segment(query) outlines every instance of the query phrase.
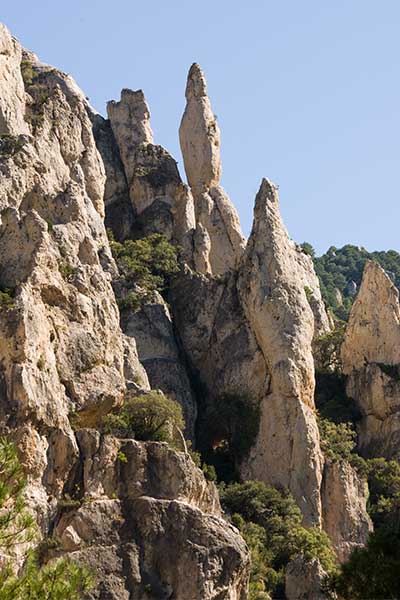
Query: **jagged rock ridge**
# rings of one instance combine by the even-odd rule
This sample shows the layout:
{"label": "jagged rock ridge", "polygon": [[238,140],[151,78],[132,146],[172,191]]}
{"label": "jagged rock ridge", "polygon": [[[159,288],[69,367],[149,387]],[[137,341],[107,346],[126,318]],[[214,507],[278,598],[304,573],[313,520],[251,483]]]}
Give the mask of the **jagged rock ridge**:
{"label": "jagged rock ridge", "polygon": [[[244,240],[235,208],[221,186],[220,132],[208,97],[204,74],[196,63],[188,73],[185,110],[179,130],[188,185],[183,184],[174,158],[153,140],[149,108],[142,91],[122,90],[120,101],[108,104],[108,120],[95,113],[70,77],[38,61],[2,28],[0,35],[0,128],[1,286],[14,289],[13,308],[0,314],[1,339],[2,425],[17,441],[29,478],[29,502],[45,535],[53,529],[61,541],[60,550],[88,563],[101,574],[101,582],[90,597],[119,599],[164,597],[245,600],[247,592],[249,553],[237,530],[222,519],[216,489],[204,479],[187,454],[171,451],[166,444],[144,443],[102,435],[96,429],[103,415],[122,403],[128,389],[131,394],[158,387],[179,401],[185,413],[187,435],[194,440],[199,398],[194,389],[194,374],[206,387],[204,402],[212,405],[226,392],[245,392],[261,407],[261,419],[257,439],[249,455],[239,466],[241,475],[291,490],[302,511],[305,524],[326,527],[342,560],[353,547],[365,541],[370,525],[365,512],[365,490],[350,465],[329,466],[321,452],[314,402],[313,340],[331,328],[310,258],[290,239],[281,219],[276,187],[265,178],[256,197],[253,228],[248,243]],[[156,293],[137,310],[119,311],[114,294],[127,292],[110,252],[105,223],[119,241],[160,233],[180,247],[181,271],[170,290],[169,305]],[[319,566],[294,563],[288,575],[289,598],[301,579],[315,593],[323,574]],[[58,500],[78,486],[80,506],[61,511]],[[71,428],[71,413],[79,412],[80,431]],[[121,451],[127,458],[126,465],[117,458]]]}
{"label": "jagged rock ridge", "polygon": [[[238,532],[221,519],[215,487],[207,482],[188,456],[171,451],[165,444],[148,445],[106,437],[95,431],[103,415],[122,402],[128,387],[132,393],[150,389],[147,374],[139,361],[134,337],[122,333],[112,282],[118,275],[104,227],[104,196],[106,173],[92,132],[96,126],[105,141],[111,132],[103,126],[70,76],[39,62],[33,54],[24,51],[3,26],[0,32],[0,113],[1,139],[0,232],[2,256],[0,285],[12,289],[12,301],[0,313],[1,404],[2,430],[16,441],[28,476],[27,500],[44,536],[56,531],[62,543],[58,553],[70,553],[102,574],[90,598],[109,599],[169,597],[172,593],[183,599],[225,597],[234,600],[246,597],[249,553]],[[122,198],[127,177],[121,178],[121,163],[118,155],[113,159],[114,179],[107,187]],[[125,481],[117,453],[123,443],[131,469]],[[74,503],[65,509],[62,500],[66,494],[74,494]],[[75,413],[79,416],[79,431],[75,431],[71,424]]]}

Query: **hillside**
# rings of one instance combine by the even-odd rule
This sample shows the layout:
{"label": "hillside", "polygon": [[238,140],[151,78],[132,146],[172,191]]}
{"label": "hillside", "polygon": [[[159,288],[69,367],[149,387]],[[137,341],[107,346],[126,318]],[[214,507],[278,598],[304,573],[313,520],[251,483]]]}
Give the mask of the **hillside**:
{"label": "hillside", "polygon": [[364,248],[348,244],[340,248],[332,246],[322,256],[317,256],[311,244],[306,242],[302,244],[303,250],[313,258],[315,271],[319,278],[322,296],[327,305],[338,318],[347,321],[351,307],[359,289],[365,265],[368,260],[376,261],[386,272],[392,280],[396,287],[400,289],[400,254],[394,250],[369,252]]}

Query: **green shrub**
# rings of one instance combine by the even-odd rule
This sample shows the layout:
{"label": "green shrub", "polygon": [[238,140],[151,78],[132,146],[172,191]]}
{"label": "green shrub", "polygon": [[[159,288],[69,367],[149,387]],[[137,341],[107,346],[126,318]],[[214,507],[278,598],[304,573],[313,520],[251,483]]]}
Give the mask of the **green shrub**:
{"label": "green shrub", "polygon": [[344,339],[345,329],[344,325],[337,325],[332,331],[318,337],[315,341],[313,347],[314,354],[317,370],[323,372],[330,372],[334,371],[341,372],[342,367],[340,353],[341,347]]}
{"label": "green shrub", "polygon": [[176,434],[176,429],[182,430],[184,426],[182,411],[180,405],[160,392],[152,391],[141,395],[128,397],[117,413],[107,415],[103,420],[105,432],[124,438],[132,438],[143,441],[159,441],[176,442],[180,439]]}
{"label": "green shrub", "polygon": [[109,233],[111,250],[121,273],[130,283],[135,284],[150,292],[157,291],[163,291],[169,286],[171,277],[179,271],[178,258],[178,251],[162,234],[153,234],[138,240],[127,240],[123,244],[116,242],[113,238],[112,233]]}
{"label": "green shrub", "polygon": [[349,460],[355,447],[355,443],[356,433],[350,423],[343,423],[335,424],[327,419],[319,418],[318,423],[321,441],[321,448],[325,456],[332,461]]}
{"label": "green shrub", "polygon": [[117,454],[117,458],[120,462],[125,463],[129,462],[128,461],[127,457],[124,452],[120,451],[118,451]]}
{"label": "green shrub", "polygon": [[370,492],[368,502],[368,511],[374,523],[375,527],[387,526],[388,527],[394,527],[400,523],[400,463],[395,460],[387,460],[383,458],[375,458],[367,461],[368,471],[368,484]]}
{"label": "green shrub", "polygon": [[398,526],[397,529],[381,528],[371,534],[366,547],[354,550],[346,563],[341,565],[339,571],[331,579],[328,587],[343,600],[359,600],[398,599],[400,594],[400,536]]}
{"label": "green shrub", "polygon": [[59,260],[58,262],[58,266],[60,274],[62,275],[63,279],[69,282],[71,281],[76,272],[76,268],[75,268],[67,262],[64,260]]}
{"label": "green shrub", "polygon": [[209,465],[205,463],[203,463],[202,467],[202,471],[206,480],[213,482],[217,481],[217,476],[215,468],[213,465]]}
{"label": "green shrub", "polygon": [[35,77],[35,73],[33,69],[33,65],[31,61],[24,59],[21,62],[21,72],[24,83],[26,87],[28,87],[32,85]]}
{"label": "green shrub", "polygon": [[13,299],[11,290],[8,287],[3,290],[0,289],[0,310],[3,309],[8,310],[14,307],[14,299]]}
{"label": "green shrub", "polygon": [[308,558],[318,558],[325,569],[330,573],[335,567],[336,563],[329,539],[325,533],[316,528],[306,529],[302,526],[302,514],[291,495],[256,481],[248,481],[241,484],[221,485],[220,493],[223,509],[232,515],[232,521],[240,530],[249,546],[252,556],[252,567],[250,585],[250,597],[257,598],[257,594],[269,592],[276,597],[283,595],[285,566],[298,554]]}
{"label": "green shrub", "polygon": [[0,441],[0,549],[3,559],[0,566],[0,600],[42,600],[46,599],[59,600],[78,600],[93,587],[92,579],[88,570],[77,563],[67,559],[52,561],[43,566],[39,562],[39,558],[44,557],[46,540],[42,541],[37,550],[25,552],[25,563],[23,569],[16,575],[13,570],[12,557],[17,546],[21,553],[22,544],[35,541],[37,531],[32,516],[26,511],[23,494],[26,483],[15,447],[3,437]]}
{"label": "green shrub", "polygon": [[135,312],[139,310],[142,304],[140,295],[135,292],[129,292],[125,297],[117,298],[118,305],[121,311],[126,310],[133,312]]}

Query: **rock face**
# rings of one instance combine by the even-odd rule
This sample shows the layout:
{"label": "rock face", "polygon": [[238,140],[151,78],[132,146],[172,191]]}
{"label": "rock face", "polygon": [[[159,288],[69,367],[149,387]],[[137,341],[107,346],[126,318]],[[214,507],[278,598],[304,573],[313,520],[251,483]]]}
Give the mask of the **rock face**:
{"label": "rock face", "polygon": [[[239,272],[238,289],[246,316],[263,355],[271,378],[270,385],[261,404],[262,414],[258,439],[247,464],[246,475],[289,488],[296,498],[308,524],[320,524],[321,512],[319,492],[322,476],[322,457],[319,447],[319,438],[314,409],[314,370],[311,346],[314,333],[314,318],[304,288],[304,277],[303,263],[296,260],[297,250],[289,239],[280,217],[276,187],[264,178],[256,199],[253,228]],[[265,442],[273,439],[274,443],[270,445]]]}
{"label": "rock face", "polygon": [[122,310],[121,321],[122,328],[126,335],[135,340],[137,346],[139,358],[146,371],[152,388],[160,389],[170,397],[178,401],[183,410],[186,426],[186,436],[194,441],[194,429],[197,412],[197,408],[189,379],[184,363],[184,358],[178,348],[175,336],[171,315],[167,305],[157,292],[152,299],[142,304],[141,309],[135,312]]}
{"label": "rock face", "polygon": [[347,461],[333,462],[325,462],[322,490],[323,510],[323,527],[331,539],[339,560],[343,562],[347,560],[354,549],[366,544],[369,534],[373,528],[371,520],[368,515],[366,508],[368,496],[368,489],[366,481],[360,478],[354,468]]}
{"label": "rock face", "polygon": [[0,23],[0,135],[11,135],[28,134],[29,130],[28,125],[24,119],[25,109],[25,90],[20,67],[22,58],[22,50],[20,45],[11,35],[5,26]]}
{"label": "rock face", "polygon": [[87,564],[100,576],[101,586],[88,597],[93,598],[128,599],[132,597],[143,599],[177,597],[183,600],[225,598],[229,600],[244,600],[247,596],[247,584],[249,559],[247,549],[237,530],[227,524],[221,517],[218,496],[215,486],[207,482],[188,456],[168,449],[167,444],[153,443],[139,443],[132,440],[118,440],[110,436],[102,437],[94,430],[84,430],[79,433],[79,443],[83,454],[82,506],[78,509],[64,514],[57,525],[55,534],[59,537],[62,551]]}
{"label": "rock face", "polygon": [[[144,387],[148,386],[147,377],[137,358],[134,342],[127,341],[119,327],[119,317],[111,282],[112,275],[116,270],[109,248],[103,222],[104,168],[94,142],[89,106],[71,78],[38,62],[33,55],[24,53],[26,99],[25,124],[29,129],[30,136],[7,138],[14,143],[0,158],[1,182],[0,190],[2,263],[0,273],[1,286],[12,290],[12,305],[8,308],[3,306],[0,315],[1,341],[0,347],[3,419],[25,450],[32,476],[32,504],[37,503],[44,524],[51,517],[58,497],[79,454],[68,416],[72,412],[79,412],[86,423],[97,423],[103,414],[122,401],[126,386],[124,374],[127,359]],[[10,112],[10,131],[14,126],[15,114]],[[22,76],[17,61],[15,79]],[[23,55],[19,46],[17,56]],[[47,496],[54,497],[47,504]]]}
{"label": "rock face", "polygon": [[[325,464],[320,449],[314,402],[313,340],[331,329],[311,260],[289,237],[280,216],[276,187],[265,178],[256,199],[252,233],[246,246],[234,207],[221,186],[220,133],[207,95],[205,78],[197,64],[190,68],[186,92],[187,103],[179,133],[189,187],[182,182],[174,158],[153,140],[149,109],[142,91],[122,90],[121,101],[108,103],[108,121],[94,113],[72,78],[40,62],[0,27],[0,347],[0,430],[15,439],[28,477],[27,499],[45,536],[54,531],[61,547],[49,557],[68,554],[90,565],[100,575],[92,600],[175,598],[182,600],[246,600],[250,557],[240,533],[222,518],[217,491],[187,455],[163,444],[120,439],[100,433],[102,417],[122,404],[126,395],[159,388],[182,404],[188,436],[196,443],[196,415],[217,404],[223,394],[243,394],[260,407],[261,418],[254,446],[238,466],[241,476],[290,489],[301,509],[306,525],[325,526],[342,560],[352,547],[365,541],[370,525],[365,515],[365,490],[349,464]],[[398,367],[399,304],[392,285],[374,266],[368,266],[359,298],[355,304],[343,352],[351,390],[365,411],[366,435],[385,445],[384,434],[395,442],[398,386],[391,367]],[[181,269],[165,299],[155,292],[138,310],[117,307],[116,296],[123,299],[133,286],[117,272],[104,225],[110,226],[118,242],[159,233],[179,247]],[[318,597],[322,573],[319,564],[297,560],[289,566],[286,585],[288,598]],[[385,307],[375,308],[377,298]]]}
{"label": "rock face", "polygon": [[[101,575],[92,598],[107,599],[170,597],[245,599],[249,566],[248,550],[238,532],[221,518],[217,492],[186,455],[169,450],[166,446],[103,438],[93,429],[75,430],[70,423],[78,421],[80,427],[98,428],[103,415],[122,404],[127,388],[133,393],[150,389],[147,373],[139,361],[135,337],[123,334],[112,283],[118,276],[104,227],[105,168],[94,139],[93,128],[102,151],[109,158],[107,192],[117,203],[125,202],[126,189],[137,189],[124,170],[131,155],[115,152],[116,145],[110,125],[93,112],[72,78],[40,62],[34,55],[23,50],[3,26],[0,30],[0,248],[2,255],[0,271],[1,300],[0,315],[0,404],[1,430],[16,442],[28,477],[27,499],[44,536],[56,531],[61,539],[61,554],[69,553],[90,563]],[[133,144],[150,136],[145,114],[137,110],[137,97],[124,92],[123,101],[129,109],[115,112],[114,127],[117,135]],[[140,121],[136,130],[130,134],[123,127],[123,117]],[[181,198],[170,210],[175,214],[186,214]],[[136,172],[144,143],[140,142],[134,165]],[[150,144],[150,163],[159,151]],[[139,336],[143,355],[147,344]],[[170,347],[165,352],[171,357],[175,349]],[[139,203],[131,214],[138,215]]]}
{"label": "rock face", "polygon": [[344,372],[348,375],[347,394],[356,400],[362,414],[359,439],[360,451],[368,456],[400,457],[400,384],[399,380],[400,352],[400,309],[398,292],[390,279],[379,265],[373,262],[368,262],[365,267],[362,283],[356,300],[353,305],[342,349],[342,357]]}
{"label": "rock face", "polygon": [[287,600],[326,600],[327,596],[322,591],[322,585],[327,574],[322,567],[317,559],[313,559],[308,561],[301,557],[298,557],[290,562],[287,568],[285,578],[285,593]]}
{"label": "rock face", "polygon": [[205,77],[198,64],[193,64],[189,71],[186,90],[187,103],[180,127],[179,134],[186,175],[194,197],[196,228],[194,239],[194,261],[196,270],[200,273],[218,275],[236,267],[245,247],[245,241],[241,232],[239,219],[236,211],[225,192],[219,184],[222,170],[220,156],[220,131],[207,94]]}

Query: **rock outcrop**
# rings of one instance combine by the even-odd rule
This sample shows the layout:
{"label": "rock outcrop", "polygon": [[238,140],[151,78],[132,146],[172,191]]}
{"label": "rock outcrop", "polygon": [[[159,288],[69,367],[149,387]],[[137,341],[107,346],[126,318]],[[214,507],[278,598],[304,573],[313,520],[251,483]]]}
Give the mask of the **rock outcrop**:
{"label": "rock outcrop", "polygon": [[[0,312],[1,339],[0,348],[3,419],[21,445],[32,476],[32,503],[36,505],[44,524],[52,517],[57,500],[79,455],[78,447],[69,420],[69,413],[78,412],[85,422],[95,424],[110,409],[122,402],[126,386],[124,374],[127,360],[132,361],[130,367],[144,387],[148,386],[147,377],[137,358],[134,341],[126,339],[119,327],[119,315],[110,279],[116,270],[110,251],[103,221],[104,168],[94,141],[89,107],[84,96],[70,77],[40,63],[32,54],[24,53],[23,71],[25,80],[26,109],[20,114],[25,117],[30,136],[6,138],[14,144],[0,155],[1,254],[0,285],[11,290],[12,299]],[[10,130],[16,116],[10,112]],[[15,68],[20,78],[20,64],[16,61]],[[1,86],[7,86],[7,80],[1,80]]]}
{"label": "rock outcrop", "polygon": [[307,560],[302,557],[297,557],[288,564],[285,576],[285,593],[287,600],[326,600],[327,596],[323,591],[323,584],[327,574],[317,559]]}
{"label": "rock outcrop", "polygon": [[[123,202],[126,189],[135,189],[135,181],[128,181],[124,163],[130,160],[129,153],[113,154],[114,144],[106,151],[112,132],[108,124],[95,114],[71,77],[39,62],[33,54],[22,50],[5,28],[0,28],[0,211],[1,289],[0,326],[0,405],[1,431],[15,440],[28,478],[26,499],[45,537],[55,531],[62,542],[58,554],[69,553],[88,562],[101,575],[91,598],[166,597],[245,599],[249,567],[248,551],[239,533],[221,518],[217,492],[186,455],[169,450],[166,446],[102,438],[97,430],[105,414],[122,403],[128,388],[133,393],[150,389],[148,377],[137,355],[135,336],[123,334],[112,282],[119,277],[104,227],[105,169],[92,132],[95,128],[103,152],[109,156],[107,193]],[[144,115],[141,129],[135,130],[131,143],[148,134]],[[121,140],[127,133],[122,124],[120,131],[113,125]],[[135,153],[136,170],[144,142]],[[140,120],[140,112],[133,111],[128,118]],[[151,158],[159,151],[149,142]],[[172,210],[182,215],[182,204]]]}
{"label": "rock outcrop", "polygon": [[246,600],[249,558],[247,549],[237,530],[227,524],[221,517],[218,495],[214,484],[205,482],[203,475],[187,455],[170,450],[166,444],[154,443],[139,443],[132,440],[118,440],[110,436],[103,437],[94,430],[81,430],[78,437],[83,459],[82,499],[80,508],[65,513],[58,522],[55,532],[60,541],[60,551],[68,554],[91,567],[99,577],[100,585],[89,597],[121,600],[133,597],[145,600],[174,597],[184,600],[225,598],[229,600]]}
{"label": "rock outcrop", "polygon": [[29,128],[24,118],[25,112],[25,90],[21,70],[22,50],[20,44],[12,37],[10,33],[4,25],[0,23],[0,136],[8,135],[15,136],[22,134],[29,134]]}
{"label": "rock outcrop", "polygon": [[134,340],[136,344],[140,361],[147,373],[152,388],[161,390],[170,397],[179,402],[183,410],[186,426],[186,436],[194,442],[194,430],[197,412],[197,408],[192,388],[185,365],[184,357],[178,347],[171,315],[168,307],[160,294],[155,293],[152,298],[142,304],[141,309],[134,312],[127,310],[121,310],[121,326],[126,335]]}
{"label": "rock outcrop", "polygon": [[314,409],[314,367],[311,347],[314,333],[314,320],[304,287],[304,274],[303,263],[297,260],[297,249],[289,239],[280,217],[277,191],[274,185],[264,178],[256,198],[253,227],[239,271],[238,289],[245,314],[259,346],[270,374],[270,386],[261,402],[261,423],[256,445],[252,451],[245,471],[246,477],[258,479],[290,489],[302,510],[307,524],[319,524],[321,520],[320,489],[323,464]]}
{"label": "rock outcrop", "polygon": [[[132,226],[131,231],[124,234],[124,237],[132,237],[154,233],[161,233],[181,246],[184,260],[190,265],[192,261],[192,241],[195,224],[193,201],[190,191],[182,182],[174,159],[163,147],[153,144],[153,136],[150,125],[150,112],[142,91],[135,91],[124,89],[121,94],[120,102],[110,101],[107,106],[109,120],[113,134],[122,161],[124,176],[123,180],[113,157],[107,150],[107,144],[102,143],[102,154],[113,181],[126,182],[126,190],[134,217],[134,225],[131,217]],[[110,203],[115,203],[115,189],[110,189],[105,199],[106,206]],[[107,125],[99,124],[97,130],[107,136]],[[119,229],[117,223],[115,229]]]}
{"label": "rock outcrop", "polygon": [[187,179],[194,198],[196,229],[194,237],[194,260],[196,271],[205,274],[220,275],[236,267],[245,247],[245,241],[242,235],[238,215],[227,194],[219,184],[222,170],[220,156],[220,131],[208,97],[205,78],[199,66],[195,62],[189,70],[186,91],[187,103],[180,127],[179,134],[181,147]]}
{"label": "rock outcrop", "polygon": [[365,545],[373,528],[371,520],[367,512],[368,487],[365,480],[359,477],[354,468],[346,461],[333,462],[327,461],[324,467],[322,490],[323,528],[330,537],[340,562],[346,561],[354,549]]}
{"label": "rock outcrop", "polygon": [[367,456],[400,457],[400,308],[398,291],[384,271],[377,263],[368,262],[365,267],[361,287],[352,308],[342,348],[342,357],[344,372],[348,375],[347,394],[356,400],[362,414],[359,432],[359,447],[361,452]]}

